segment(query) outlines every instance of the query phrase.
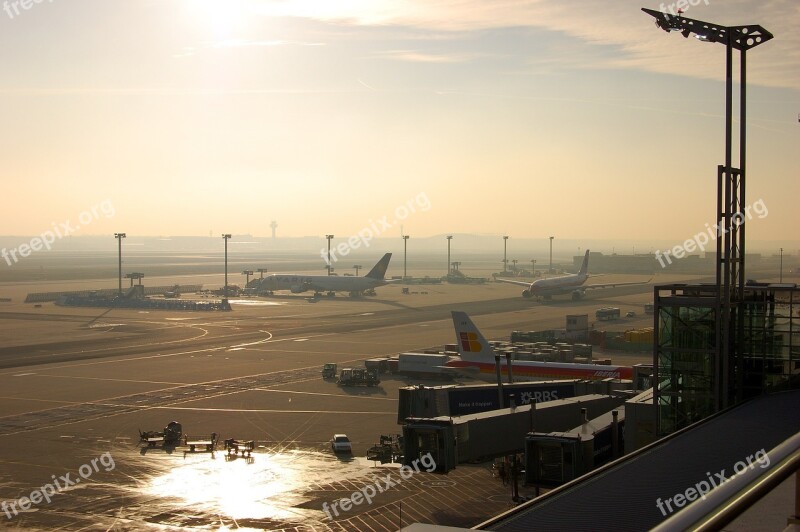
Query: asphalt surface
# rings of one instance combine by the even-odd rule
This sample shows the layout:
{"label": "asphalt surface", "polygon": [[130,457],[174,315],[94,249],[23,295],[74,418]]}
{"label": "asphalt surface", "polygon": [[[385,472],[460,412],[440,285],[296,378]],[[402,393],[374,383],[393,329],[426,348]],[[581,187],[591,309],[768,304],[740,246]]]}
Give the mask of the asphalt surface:
{"label": "asphalt surface", "polygon": [[[564,299],[541,304],[520,298],[518,287],[493,283],[480,286],[414,286],[406,296],[397,285],[378,288],[378,297],[353,300],[343,297],[311,303],[300,295],[234,302],[232,313],[216,313],[88,309],[12,304],[0,307],[0,499],[5,502],[2,525],[18,529],[107,530],[152,530],[233,528],[304,530],[392,530],[415,521],[469,527],[509,507],[509,488],[490,476],[489,464],[460,467],[446,477],[420,472],[389,487],[371,500],[329,517],[323,508],[390,475],[400,479],[395,465],[377,467],[362,457],[382,434],[396,434],[397,388],[419,381],[392,375],[375,388],[343,388],[320,378],[321,364],[360,365],[364,359],[455,342],[450,310],[468,311],[487,337],[507,337],[510,331],[563,327],[566,314],[588,313],[610,304],[639,311],[640,317],[613,325],[620,329],[653,325],[640,311],[653,295],[649,287],[629,287],[607,290],[579,303]],[[226,460],[224,453],[183,455],[185,448],[141,448],[138,430],[161,430],[171,420],[179,421],[190,438],[208,438],[211,433],[258,442],[252,459]],[[353,457],[334,457],[328,442],[333,434],[344,432],[353,440]],[[42,499],[34,494],[70,472],[73,483],[34,504],[19,498]],[[647,353],[614,359],[615,363],[649,362]]]}

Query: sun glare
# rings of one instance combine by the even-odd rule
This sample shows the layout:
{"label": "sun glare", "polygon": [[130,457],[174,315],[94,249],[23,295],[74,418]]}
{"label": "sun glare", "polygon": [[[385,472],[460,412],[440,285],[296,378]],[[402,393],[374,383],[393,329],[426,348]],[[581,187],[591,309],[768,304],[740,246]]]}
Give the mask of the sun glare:
{"label": "sun glare", "polygon": [[259,3],[257,8],[259,12],[267,15],[309,18],[327,20],[343,19],[356,20],[362,23],[377,23],[383,20],[394,3],[387,0],[284,0],[282,1],[270,1]]}
{"label": "sun glare", "polygon": [[216,41],[234,39],[240,37],[247,23],[251,2],[244,0],[185,0],[186,10],[190,12],[192,18],[200,27],[210,31],[212,39]]}

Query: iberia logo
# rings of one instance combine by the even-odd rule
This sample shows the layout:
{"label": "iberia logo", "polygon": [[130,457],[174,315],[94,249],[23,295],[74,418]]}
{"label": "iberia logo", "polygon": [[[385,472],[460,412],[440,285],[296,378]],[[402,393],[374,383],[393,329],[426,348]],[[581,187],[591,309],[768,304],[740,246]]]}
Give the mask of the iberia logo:
{"label": "iberia logo", "polygon": [[482,349],[482,345],[477,340],[478,337],[476,333],[461,332],[460,336],[462,351],[467,352],[480,352]]}

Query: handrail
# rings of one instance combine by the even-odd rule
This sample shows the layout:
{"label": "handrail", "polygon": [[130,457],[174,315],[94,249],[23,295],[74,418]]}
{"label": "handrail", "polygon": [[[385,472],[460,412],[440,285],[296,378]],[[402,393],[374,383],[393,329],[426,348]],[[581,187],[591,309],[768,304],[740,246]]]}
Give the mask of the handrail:
{"label": "handrail", "polygon": [[747,469],[724,483],[707,494],[704,499],[699,499],[661,523],[652,531],[665,532],[676,530],[688,530],[705,531],[722,529],[794,473],[800,470],[800,431],[767,453],[770,460],[770,466],[764,469],[760,468]]}

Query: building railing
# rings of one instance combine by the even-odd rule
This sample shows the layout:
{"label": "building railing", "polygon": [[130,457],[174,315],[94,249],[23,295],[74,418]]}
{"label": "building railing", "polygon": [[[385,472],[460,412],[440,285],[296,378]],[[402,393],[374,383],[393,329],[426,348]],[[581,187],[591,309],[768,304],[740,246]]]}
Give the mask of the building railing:
{"label": "building railing", "polygon": [[[764,469],[760,467],[748,469],[732,478],[706,495],[704,499],[699,499],[660,524],[654,531],[663,532],[678,530],[687,530],[700,531],[721,530],[793,474],[797,474],[800,469],[800,431],[767,453],[770,460],[770,466]],[[795,508],[795,518],[797,518],[800,508]]]}

